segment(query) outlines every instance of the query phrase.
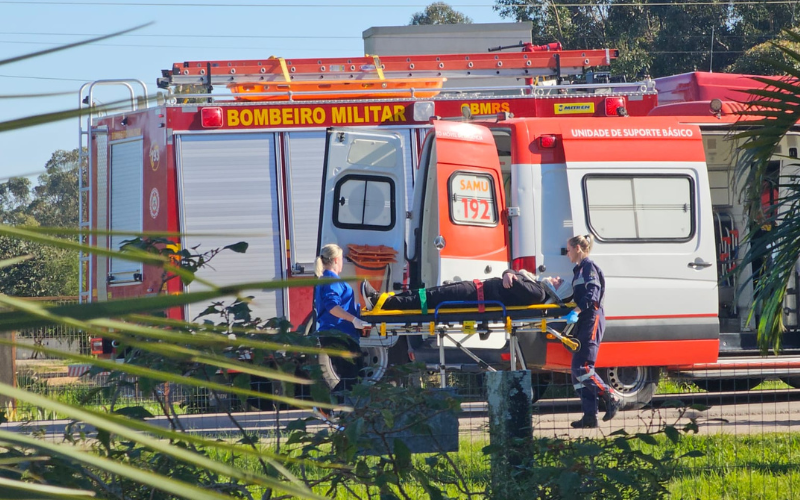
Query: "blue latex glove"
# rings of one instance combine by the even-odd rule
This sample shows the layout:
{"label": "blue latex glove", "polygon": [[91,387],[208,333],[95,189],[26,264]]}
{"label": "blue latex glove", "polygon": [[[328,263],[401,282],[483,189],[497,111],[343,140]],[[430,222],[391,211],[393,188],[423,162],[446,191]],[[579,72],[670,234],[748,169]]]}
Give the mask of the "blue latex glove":
{"label": "blue latex glove", "polygon": [[573,324],[577,323],[578,319],[578,313],[574,310],[573,310],[561,318],[562,319],[566,320],[567,325],[568,324]]}

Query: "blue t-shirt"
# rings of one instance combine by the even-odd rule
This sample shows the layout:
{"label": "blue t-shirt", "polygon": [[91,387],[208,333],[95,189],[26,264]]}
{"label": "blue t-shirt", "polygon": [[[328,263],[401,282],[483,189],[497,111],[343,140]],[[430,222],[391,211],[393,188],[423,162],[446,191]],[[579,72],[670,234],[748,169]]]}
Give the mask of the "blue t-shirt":
{"label": "blue t-shirt", "polygon": [[[337,330],[347,334],[358,341],[359,335],[352,322],[337,317],[331,314],[330,310],[338,305],[343,309],[356,317],[360,317],[360,305],[355,299],[354,291],[350,285],[344,282],[319,285],[315,287],[315,306],[317,314],[317,331]],[[321,277],[339,279],[338,275],[332,271],[326,269]]]}

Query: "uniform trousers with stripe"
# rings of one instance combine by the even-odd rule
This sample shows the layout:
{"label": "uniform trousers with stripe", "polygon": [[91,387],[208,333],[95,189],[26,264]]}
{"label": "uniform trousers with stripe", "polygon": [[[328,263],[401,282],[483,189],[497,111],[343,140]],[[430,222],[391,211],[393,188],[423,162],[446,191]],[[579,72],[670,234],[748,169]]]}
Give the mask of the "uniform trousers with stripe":
{"label": "uniform trousers with stripe", "polygon": [[605,318],[601,311],[595,310],[581,311],[579,319],[574,328],[575,332],[573,335],[581,342],[581,349],[572,356],[571,373],[573,385],[581,400],[581,404],[584,415],[596,416],[598,412],[598,397],[610,392],[608,387],[595,370],[595,364],[605,325]]}

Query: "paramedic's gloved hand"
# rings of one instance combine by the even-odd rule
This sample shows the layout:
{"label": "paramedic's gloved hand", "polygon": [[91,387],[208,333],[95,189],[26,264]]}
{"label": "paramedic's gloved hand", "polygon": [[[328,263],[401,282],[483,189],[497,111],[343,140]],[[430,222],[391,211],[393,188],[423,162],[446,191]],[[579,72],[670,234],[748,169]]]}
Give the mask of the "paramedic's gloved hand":
{"label": "paramedic's gloved hand", "polygon": [[351,321],[356,329],[358,329],[362,330],[368,326],[367,323],[356,317]]}
{"label": "paramedic's gloved hand", "polygon": [[571,311],[566,315],[561,318],[562,319],[566,320],[567,325],[568,324],[573,324],[577,323],[578,319],[578,313],[574,310]]}

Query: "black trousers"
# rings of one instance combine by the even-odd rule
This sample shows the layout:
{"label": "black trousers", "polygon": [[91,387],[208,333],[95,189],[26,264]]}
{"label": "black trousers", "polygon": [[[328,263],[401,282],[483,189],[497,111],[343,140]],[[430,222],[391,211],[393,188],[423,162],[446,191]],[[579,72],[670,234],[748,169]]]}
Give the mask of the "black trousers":
{"label": "black trousers", "polygon": [[[516,280],[511,288],[504,288],[502,278],[490,278],[482,281],[485,301],[498,301],[508,306],[518,306],[544,303],[546,298],[545,291],[541,284],[528,281]],[[448,301],[463,301],[474,302],[478,300],[477,288],[473,281],[461,281],[425,289],[428,310],[433,310],[442,303]],[[382,308],[386,310],[414,310],[422,308],[418,290],[399,293],[391,296],[386,299]]]}
{"label": "black trousers", "polygon": [[349,359],[331,356],[330,358],[333,369],[340,379],[337,385],[331,389],[331,393],[340,394],[345,391],[350,391],[355,384],[357,383],[364,365],[359,344],[352,337],[343,335],[334,336],[320,335],[319,342],[321,347],[326,348],[350,351],[356,356]]}
{"label": "black trousers", "polygon": [[[427,307],[431,310],[435,309],[441,302],[452,301],[477,301],[476,285],[472,282],[465,281],[461,281],[445,285],[429,288],[424,291],[427,297]],[[388,297],[384,303],[383,309],[390,310],[415,310],[421,308],[421,304],[419,292],[415,290],[400,293]]]}

